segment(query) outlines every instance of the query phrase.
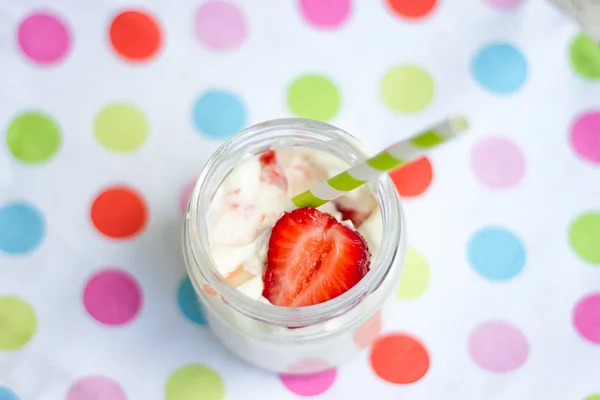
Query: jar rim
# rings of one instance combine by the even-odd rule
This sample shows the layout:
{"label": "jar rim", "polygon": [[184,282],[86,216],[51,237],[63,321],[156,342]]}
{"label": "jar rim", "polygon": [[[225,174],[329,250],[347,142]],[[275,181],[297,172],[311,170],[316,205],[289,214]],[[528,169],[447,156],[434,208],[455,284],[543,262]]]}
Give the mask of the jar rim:
{"label": "jar rim", "polygon": [[[277,131],[301,133],[325,139],[343,141],[355,151],[362,159],[369,156],[362,143],[350,134],[334,126],[324,122],[300,118],[281,118],[267,121],[248,127],[226,141],[213,153],[204,166],[193,189],[188,206],[184,223],[184,252],[189,275],[195,290],[200,293],[202,285],[194,279],[194,275],[189,269],[195,267],[207,284],[217,292],[225,303],[250,318],[267,324],[290,327],[295,326],[309,326],[332,319],[345,313],[360,303],[362,299],[377,289],[382,283],[392,268],[399,252],[400,243],[404,238],[403,221],[404,217],[400,200],[389,175],[385,174],[375,182],[370,184],[381,211],[382,219],[382,235],[381,244],[376,258],[371,264],[369,272],[352,288],[336,298],[319,304],[302,307],[285,307],[264,303],[247,296],[228,283],[220,273],[210,253],[206,217],[215,192],[206,189],[220,163],[230,157],[229,153],[237,148],[243,147],[248,138],[272,133]],[[249,155],[256,155],[278,146],[265,142]],[[357,161],[346,157],[345,161],[351,164]],[[288,133],[287,139],[294,140],[292,135]],[[314,143],[322,142],[315,138]],[[223,177],[230,173],[230,168]],[[223,182],[221,178],[217,187]]]}

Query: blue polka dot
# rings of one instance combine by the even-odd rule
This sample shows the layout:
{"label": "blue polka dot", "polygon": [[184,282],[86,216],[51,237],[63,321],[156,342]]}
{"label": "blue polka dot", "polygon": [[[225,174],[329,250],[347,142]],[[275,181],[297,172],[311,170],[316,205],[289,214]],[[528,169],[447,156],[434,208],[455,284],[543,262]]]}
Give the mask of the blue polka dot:
{"label": "blue polka dot", "polygon": [[198,302],[198,298],[188,277],[185,277],[181,282],[179,286],[177,295],[179,308],[187,319],[198,324],[203,325],[208,324]]}
{"label": "blue polka dot", "polygon": [[468,245],[468,259],[472,267],[483,276],[488,279],[498,281],[508,280],[518,274],[524,266],[525,262],[525,250],[521,242],[514,234],[503,228],[497,227],[486,227],[475,233],[471,238]]}
{"label": "blue polka dot", "polygon": [[512,93],[519,89],[526,80],[528,67],[527,62],[523,54],[516,48],[512,45],[507,43],[494,43],[486,46],[479,51],[473,59],[472,68],[472,72],[476,81],[488,91],[499,94],[507,94]]}
{"label": "blue polka dot", "polygon": [[3,386],[0,386],[0,400],[19,400],[19,398],[9,389]]}
{"label": "blue polka dot", "polygon": [[208,136],[214,139],[226,139],[234,135],[243,129],[246,124],[246,111],[244,106],[240,99],[238,99],[234,93],[220,90],[213,90],[205,93],[197,100],[193,110],[193,118],[196,128]]}
{"label": "blue polka dot", "polygon": [[41,243],[45,232],[45,227],[43,218],[39,211],[31,205],[21,202],[13,202],[0,207],[0,251],[11,254],[23,254],[33,250]]}

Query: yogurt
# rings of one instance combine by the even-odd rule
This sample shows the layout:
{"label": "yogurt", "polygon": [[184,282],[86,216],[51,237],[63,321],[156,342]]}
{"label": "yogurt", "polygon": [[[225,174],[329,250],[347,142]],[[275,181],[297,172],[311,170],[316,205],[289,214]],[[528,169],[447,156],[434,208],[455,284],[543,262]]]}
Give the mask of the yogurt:
{"label": "yogurt", "polygon": [[[253,299],[268,303],[267,299],[262,296],[268,239],[272,228],[283,212],[294,208],[290,198],[347,169],[348,165],[331,154],[321,151],[309,149],[286,149],[275,151],[273,155],[278,168],[274,179],[264,179],[264,165],[258,155],[237,166],[223,181],[214,197],[208,218],[208,229],[210,248],[213,260],[221,274],[240,291]],[[367,242],[372,259],[376,258],[381,243],[382,225],[380,209],[370,189],[365,184],[345,196],[322,205],[318,209],[331,215],[339,221],[356,229]],[[341,210],[351,210],[355,215],[359,215],[359,226],[355,228],[351,219],[345,219]]]}
{"label": "yogurt", "polygon": [[[394,221],[386,226],[397,226],[397,230],[382,240],[383,219],[379,205],[369,186],[360,187],[343,197],[322,205],[319,209],[356,231],[364,238],[371,254],[371,272],[380,271],[375,275],[368,274],[362,279],[380,275],[352,297],[353,301],[334,313],[323,311],[322,317],[305,326],[289,328],[290,323],[280,323],[273,315],[282,313],[262,295],[264,289],[263,278],[266,267],[267,248],[272,229],[283,213],[295,209],[290,200],[293,196],[347,169],[346,163],[330,153],[301,147],[291,147],[274,150],[277,169],[270,179],[265,179],[264,155],[247,158],[237,164],[228,150],[220,162],[208,163],[204,171],[213,171],[203,175],[194,191],[184,229],[184,254],[189,275],[197,293],[209,326],[219,341],[234,354],[251,364],[270,371],[291,374],[316,373],[345,363],[362,351],[381,330],[380,308],[395,286],[400,273],[405,250],[404,229],[404,221],[396,193],[389,185],[380,191]],[[221,274],[239,296],[234,298],[211,287],[207,278],[215,272]],[[217,184],[210,178],[219,167],[223,168]],[[314,310],[303,313],[302,307],[293,312],[298,315],[314,315]],[[297,134],[291,133],[287,140],[299,142]],[[256,302],[254,313],[246,311]],[[386,245],[386,254],[381,253],[382,245]],[[248,300],[241,307],[239,299]],[[265,315],[272,306],[273,314]],[[390,245],[396,237],[399,243]],[[264,314],[255,314],[261,308]],[[245,153],[241,149],[238,158]]]}

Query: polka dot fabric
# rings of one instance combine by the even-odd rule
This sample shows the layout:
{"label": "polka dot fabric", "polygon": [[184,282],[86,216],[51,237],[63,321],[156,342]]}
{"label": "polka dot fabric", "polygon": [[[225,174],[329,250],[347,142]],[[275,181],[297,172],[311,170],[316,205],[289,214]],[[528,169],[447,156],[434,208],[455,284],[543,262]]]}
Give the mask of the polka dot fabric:
{"label": "polka dot fabric", "polygon": [[[600,399],[600,67],[600,48],[547,2],[528,0],[480,0],[472,2],[429,0],[292,0],[269,6],[256,2],[205,0],[191,3],[95,1],[93,6],[70,0],[34,7],[31,2],[0,1],[4,10],[0,101],[0,400],[50,399],[87,400],[164,399],[168,400],[291,399],[310,397],[322,399]],[[352,329],[352,344],[364,352],[348,365],[335,366],[320,358],[300,359],[281,375],[255,369],[234,357],[215,340],[182,264],[180,224],[196,177],[216,146],[250,124],[290,115],[327,121],[355,134],[375,152],[455,112],[465,112],[471,121],[470,134],[389,174],[403,202],[408,225],[408,251],[401,279],[383,308]],[[316,366],[327,370],[319,374],[305,375]]]}

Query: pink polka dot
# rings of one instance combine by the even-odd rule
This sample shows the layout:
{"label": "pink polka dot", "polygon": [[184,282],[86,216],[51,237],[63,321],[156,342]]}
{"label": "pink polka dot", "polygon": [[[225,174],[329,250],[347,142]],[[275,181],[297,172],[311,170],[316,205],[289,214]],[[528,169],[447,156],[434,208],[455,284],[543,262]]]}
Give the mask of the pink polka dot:
{"label": "pink polka dot", "polygon": [[181,192],[179,200],[180,206],[180,212],[185,213],[187,209],[188,203],[192,192],[196,182],[196,180],[194,180],[187,183]]}
{"label": "pink polka dot", "polygon": [[600,344],[600,291],[586,296],[579,301],[576,306],[573,313],[573,323],[577,331],[581,336],[595,344]]}
{"label": "pink polka dot", "polygon": [[99,376],[93,376],[81,379],[75,382],[71,387],[67,395],[66,400],[96,400],[100,399],[105,400],[128,400],[120,385],[114,381],[108,378]]}
{"label": "pink polka dot", "polygon": [[469,351],[472,358],[480,367],[491,372],[501,373],[513,370],[521,366],[526,360],[528,356],[529,348],[526,338],[518,329],[506,323],[499,321],[488,321],[480,325],[473,331],[469,341]]}
{"label": "pink polka dot", "polygon": [[134,277],[123,271],[116,269],[106,269],[95,274],[88,282],[84,290],[83,299],[85,307],[90,315],[99,322],[109,325],[119,325],[127,323],[135,317],[141,308],[142,300],[142,295],[141,290]]}
{"label": "pink polka dot", "polygon": [[286,387],[292,392],[301,396],[314,396],[323,393],[331,387],[335,380],[337,372],[334,368],[320,373],[309,375],[280,375],[280,378]]}
{"label": "pink polka dot", "polygon": [[327,29],[337,28],[347,20],[351,10],[351,0],[299,0],[300,11],[305,20],[310,24],[318,28]]}
{"label": "pink polka dot", "polygon": [[600,164],[600,111],[594,111],[580,115],[572,126],[570,135],[571,143],[576,153],[581,157],[586,160],[596,164]]}
{"label": "pink polka dot", "polygon": [[319,358],[306,358],[301,360],[286,368],[287,374],[310,374],[315,373],[322,372],[326,370],[332,369],[331,364],[324,360]]}
{"label": "pink polka dot", "polygon": [[524,0],[484,0],[485,2],[494,7],[502,9],[509,9],[517,6]]}
{"label": "pink polka dot", "polygon": [[247,35],[247,24],[243,14],[235,5],[228,2],[214,1],[204,3],[197,12],[195,24],[196,26],[196,33],[200,42],[212,50],[217,51],[226,51],[231,50],[239,46],[243,41]]}
{"label": "pink polka dot", "polygon": [[41,12],[39,13],[31,14],[22,21],[18,29],[18,42],[21,49],[26,56],[35,62],[45,65],[53,64],[61,60],[67,55],[70,45],[70,32],[65,22],[55,15]]}
{"label": "pink polka dot", "polygon": [[478,180],[485,186],[495,189],[504,189],[515,185],[520,181],[523,176],[525,167],[525,161],[519,149],[513,143],[506,139],[497,137],[492,137],[482,141],[474,147],[472,154],[472,168]]}

